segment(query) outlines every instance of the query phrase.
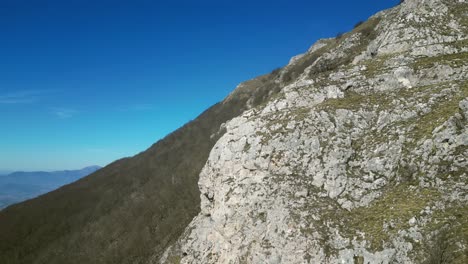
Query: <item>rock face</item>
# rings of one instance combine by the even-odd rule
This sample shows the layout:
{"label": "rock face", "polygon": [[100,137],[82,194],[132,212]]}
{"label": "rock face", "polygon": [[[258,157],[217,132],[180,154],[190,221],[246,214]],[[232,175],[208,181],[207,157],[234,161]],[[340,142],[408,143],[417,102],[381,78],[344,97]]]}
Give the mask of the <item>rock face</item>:
{"label": "rock face", "polygon": [[[407,0],[399,6],[380,12],[352,31],[336,39],[321,40],[304,54],[295,57],[277,75],[275,82],[282,89],[267,103],[250,109],[223,125],[227,132],[216,142],[200,175],[201,211],[193,220],[176,243],[169,247],[161,258],[151,260],[156,263],[421,263],[443,257],[450,263],[468,263],[468,183],[467,179],[468,157],[468,3],[463,0]],[[245,89],[241,85],[233,94]]]}

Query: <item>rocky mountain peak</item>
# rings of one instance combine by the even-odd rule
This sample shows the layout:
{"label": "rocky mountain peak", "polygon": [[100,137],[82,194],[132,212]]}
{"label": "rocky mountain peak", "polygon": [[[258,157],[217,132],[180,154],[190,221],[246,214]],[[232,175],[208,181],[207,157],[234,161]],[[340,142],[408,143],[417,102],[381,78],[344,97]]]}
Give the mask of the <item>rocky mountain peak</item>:
{"label": "rocky mountain peak", "polygon": [[467,113],[468,99],[468,4],[460,0],[408,0],[393,8],[380,12],[348,33],[329,39],[320,40],[305,53],[294,57],[285,67],[240,85],[224,102],[245,96],[250,103],[248,111],[222,125],[226,132],[215,144],[200,175],[201,213],[192,221],[178,241],[168,248],[162,258],[155,258],[153,262],[166,263],[420,263],[443,257],[450,263],[466,263],[468,243],[468,206],[467,161],[468,152]]}

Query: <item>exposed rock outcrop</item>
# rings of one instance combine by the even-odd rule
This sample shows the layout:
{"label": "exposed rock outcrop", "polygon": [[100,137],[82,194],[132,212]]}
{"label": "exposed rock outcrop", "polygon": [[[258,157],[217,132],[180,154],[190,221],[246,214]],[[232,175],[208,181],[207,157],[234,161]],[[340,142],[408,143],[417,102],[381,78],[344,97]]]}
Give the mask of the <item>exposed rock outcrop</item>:
{"label": "exposed rock outcrop", "polygon": [[[201,213],[192,221],[178,241],[167,249],[163,257],[153,261],[163,263],[420,263],[434,257],[436,247],[446,247],[451,263],[466,263],[468,259],[468,183],[467,179],[468,155],[468,4],[461,0],[408,0],[398,6],[381,12],[340,38],[320,41],[304,54],[294,58],[279,73],[275,82],[281,89],[265,104],[250,109],[225,124],[226,133],[217,141],[200,175]],[[436,239],[441,234],[445,234],[443,242]]]}

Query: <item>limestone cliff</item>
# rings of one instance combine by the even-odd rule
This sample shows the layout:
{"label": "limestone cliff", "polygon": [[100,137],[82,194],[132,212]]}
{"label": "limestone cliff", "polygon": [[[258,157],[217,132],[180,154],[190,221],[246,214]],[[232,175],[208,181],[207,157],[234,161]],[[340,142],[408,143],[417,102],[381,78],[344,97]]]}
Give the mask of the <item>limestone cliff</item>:
{"label": "limestone cliff", "polygon": [[[196,216],[176,243],[167,249],[163,257],[152,259],[154,263],[453,263],[468,263],[468,183],[467,178],[468,156],[468,3],[464,0],[408,0],[393,8],[380,12],[350,32],[334,39],[321,40],[304,54],[295,57],[274,76],[275,95],[265,104],[251,108],[222,126],[227,132],[217,141],[200,175],[201,213]],[[260,87],[264,81],[260,78],[239,86],[225,102],[249,89]],[[437,258],[445,258],[445,262],[430,262]]]}

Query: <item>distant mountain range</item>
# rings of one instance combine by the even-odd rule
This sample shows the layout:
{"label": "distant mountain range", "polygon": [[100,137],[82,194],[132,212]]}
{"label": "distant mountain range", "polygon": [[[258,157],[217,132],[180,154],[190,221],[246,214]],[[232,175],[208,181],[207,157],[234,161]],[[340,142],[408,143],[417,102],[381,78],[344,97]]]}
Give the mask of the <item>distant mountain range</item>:
{"label": "distant mountain range", "polygon": [[33,198],[56,189],[62,186],[73,182],[96,171],[102,167],[99,166],[91,166],[78,170],[69,170],[49,172],[40,171],[32,172],[24,172],[20,171],[11,173],[6,175],[0,175],[0,209],[7,207],[9,205]]}

